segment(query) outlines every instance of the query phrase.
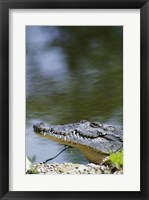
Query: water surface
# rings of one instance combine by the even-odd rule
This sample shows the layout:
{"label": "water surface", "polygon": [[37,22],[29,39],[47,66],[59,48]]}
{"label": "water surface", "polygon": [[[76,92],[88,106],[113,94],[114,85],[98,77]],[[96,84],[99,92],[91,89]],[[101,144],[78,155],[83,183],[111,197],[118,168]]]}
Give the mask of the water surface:
{"label": "water surface", "polygon": [[[78,121],[84,119],[91,121],[99,121],[122,126],[123,118],[123,28],[119,26],[104,27],[100,26],[27,26],[26,29],[26,155],[30,157],[35,157],[35,163],[46,160],[48,158],[54,156],[65,147],[59,144],[35,135],[32,128],[33,124],[37,122],[43,121],[50,124],[64,124]],[[84,163],[89,162],[80,154],[79,150],[71,149],[66,151],[56,159],[52,161],[61,163],[66,162],[75,162]]]}

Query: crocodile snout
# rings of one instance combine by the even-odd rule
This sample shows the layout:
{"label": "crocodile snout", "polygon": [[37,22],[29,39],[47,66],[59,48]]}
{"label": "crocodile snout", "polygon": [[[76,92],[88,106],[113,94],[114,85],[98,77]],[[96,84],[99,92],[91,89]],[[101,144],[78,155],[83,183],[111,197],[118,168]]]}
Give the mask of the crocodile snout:
{"label": "crocodile snout", "polygon": [[41,122],[39,123],[37,123],[33,125],[33,128],[35,132],[38,131],[38,132],[43,131],[43,130],[46,125],[45,123]]}

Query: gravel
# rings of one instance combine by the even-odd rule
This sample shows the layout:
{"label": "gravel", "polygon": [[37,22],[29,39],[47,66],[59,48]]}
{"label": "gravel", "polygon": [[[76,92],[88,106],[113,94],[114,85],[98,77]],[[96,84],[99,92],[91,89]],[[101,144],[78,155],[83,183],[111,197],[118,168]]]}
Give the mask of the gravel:
{"label": "gravel", "polygon": [[53,162],[55,163],[46,164],[42,163],[38,163],[37,165],[32,165],[31,169],[26,172],[26,174],[62,174],[123,174],[123,170],[121,169],[116,168],[115,166],[103,165],[98,165],[91,163],[86,165],[74,163],[65,163],[61,164],[57,163]]}

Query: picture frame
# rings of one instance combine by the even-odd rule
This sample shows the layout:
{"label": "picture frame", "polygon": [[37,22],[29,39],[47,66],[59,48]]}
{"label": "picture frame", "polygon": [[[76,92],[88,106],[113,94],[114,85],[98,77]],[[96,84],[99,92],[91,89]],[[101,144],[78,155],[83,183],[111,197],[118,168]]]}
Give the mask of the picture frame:
{"label": "picture frame", "polygon": [[[96,0],[92,2],[91,0],[77,1],[72,0],[66,1],[36,0],[25,1],[25,0],[8,0],[2,1],[0,2],[1,14],[0,26],[1,28],[1,42],[2,50],[0,62],[1,66],[0,70],[1,78],[1,84],[0,107],[1,113],[0,126],[1,130],[0,139],[1,143],[0,148],[0,168],[1,166],[0,175],[0,195],[1,199],[31,199],[35,198],[40,199],[96,199],[128,199],[132,198],[139,199],[148,199],[149,197],[148,187],[149,175],[148,171],[149,163],[148,133],[148,75],[148,70],[149,64],[148,59],[149,39],[148,41],[149,29],[149,2],[146,0],[132,0],[128,1],[122,0]],[[61,8],[69,9],[73,8],[74,9],[91,9],[89,8],[96,9],[98,8],[103,9],[140,9],[141,19],[141,31],[140,29],[141,37],[141,50],[140,48],[141,56],[141,98],[140,96],[141,102],[141,131],[140,129],[141,137],[141,161],[140,165],[141,169],[141,191],[107,191],[109,192],[101,191],[55,191],[57,192],[51,191],[40,191],[36,192],[30,191],[9,191],[9,150],[10,152],[9,143],[9,127],[10,119],[9,112],[10,106],[9,97],[9,79],[11,75],[9,71],[9,13],[10,9],[48,9],[46,8],[55,9],[63,9]]]}

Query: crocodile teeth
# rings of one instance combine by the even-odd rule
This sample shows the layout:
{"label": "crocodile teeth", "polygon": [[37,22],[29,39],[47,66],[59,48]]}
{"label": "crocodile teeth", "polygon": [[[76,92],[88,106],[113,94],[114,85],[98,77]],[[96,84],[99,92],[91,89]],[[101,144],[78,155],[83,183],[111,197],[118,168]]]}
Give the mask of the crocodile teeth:
{"label": "crocodile teeth", "polygon": [[80,136],[79,139],[82,140],[83,140],[83,137]]}
{"label": "crocodile teeth", "polygon": [[77,135],[73,135],[73,138],[77,140],[78,139]]}
{"label": "crocodile teeth", "polygon": [[66,141],[67,137],[66,139],[66,135],[64,138],[64,141]]}
{"label": "crocodile teeth", "polygon": [[45,136],[46,136],[46,133],[42,134]]}

